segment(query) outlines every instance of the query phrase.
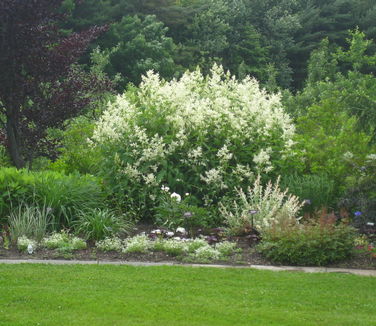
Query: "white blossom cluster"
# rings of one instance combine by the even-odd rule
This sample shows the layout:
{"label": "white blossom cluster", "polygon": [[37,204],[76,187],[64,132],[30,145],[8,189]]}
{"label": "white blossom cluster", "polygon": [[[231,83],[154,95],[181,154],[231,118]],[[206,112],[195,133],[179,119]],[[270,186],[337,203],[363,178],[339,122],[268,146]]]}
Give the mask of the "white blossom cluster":
{"label": "white blossom cluster", "polygon": [[54,233],[42,239],[41,244],[41,246],[50,249],[56,249],[61,248],[68,247],[72,250],[76,250],[85,249],[87,246],[86,241],[78,237],[74,236],[73,236],[63,231],[59,233]]}
{"label": "white blossom cluster", "polygon": [[289,154],[295,129],[291,119],[284,111],[278,94],[269,94],[260,88],[257,81],[249,77],[239,81],[225,72],[222,67],[214,65],[209,76],[205,77],[199,70],[185,73],[179,80],[165,81],[159,78],[158,74],[149,71],[137,90],[119,95],[114,103],[110,103],[94,129],[93,144],[105,149],[105,159],[112,160],[111,169],[115,169],[119,180],[123,177],[127,180],[127,187],[131,181],[136,185],[143,184],[146,188],[160,188],[164,181],[160,176],[160,172],[170,167],[173,161],[173,168],[183,172],[189,176],[196,175],[200,184],[192,187],[206,187],[212,191],[222,191],[251,178],[257,173],[268,173],[275,168],[274,161]]}
{"label": "white blossom cluster", "polygon": [[123,242],[120,238],[116,237],[112,237],[114,238],[106,238],[102,240],[96,242],[96,248],[97,248],[102,251],[121,251],[123,248]]}

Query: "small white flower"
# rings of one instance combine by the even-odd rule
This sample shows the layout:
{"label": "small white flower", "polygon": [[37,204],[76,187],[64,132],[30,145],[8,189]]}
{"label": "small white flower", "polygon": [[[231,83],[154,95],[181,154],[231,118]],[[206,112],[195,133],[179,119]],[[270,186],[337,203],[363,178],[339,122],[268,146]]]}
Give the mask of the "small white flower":
{"label": "small white flower", "polygon": [[185,193],[185,196],[189,196],[190,194],[189,193]]}
{"label": "small white flower", "polygon": [[[174,236],[174,232],[170,232],[172,231],[166,233],[167,238],[168,237],[170,237]],[[180,239],[180,238],[179,237],[179,239]]]}
{"label": "small white flower", "polygon": [[175,193],[172,193],[170,197],[176,199],[177,202],[180,202],[181,200],[181,196],[178,194],[174,192]]}
{"label": "small white flower", "polygon": [[170,188],[167,186],[162,185],[161,190],[167,192],[169,192]]}

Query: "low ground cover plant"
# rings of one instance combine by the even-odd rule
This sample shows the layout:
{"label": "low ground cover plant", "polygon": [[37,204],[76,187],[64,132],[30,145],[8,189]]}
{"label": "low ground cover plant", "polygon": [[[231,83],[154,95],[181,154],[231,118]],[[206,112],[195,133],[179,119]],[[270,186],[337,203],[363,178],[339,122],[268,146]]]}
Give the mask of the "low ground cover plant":
{"label": "low ground cover plant", "polygon": [[225,260],[234,255],[241,252],[236,243],[227,241],[220,242],[214,245],[210,245],[207,241],[202,238],[178,238],[180,237],[166,238],[161,237],[155,238],[151,238],[145,234],[141,234],[121,240],[120,238],[109,238],[96,242],[96,249],[103,251],[117,251],[126,254],[130,254],[134,253],[143,254],[150,252],[162,252],[168,255],[179,257],[186,261],[208,263],[217,260]]}
{"label": "low ground cover plant", "polygon": [[62,232],[52,234],[41,241],[41,246],[50,249],[56,249],[60,251],[70,252],[70,251],[86,249],[88,244],[82,239],[72,235],[67,232],[62,231]]}
{"label": "low ground cover plant", "polygon": [[109,238],[107,237],[106,239],[100,240],[95,243],[95,245],[98,250],[105,251],[114,251],[121,252],[124,245],[122,240],[120,238],[116,237]]}

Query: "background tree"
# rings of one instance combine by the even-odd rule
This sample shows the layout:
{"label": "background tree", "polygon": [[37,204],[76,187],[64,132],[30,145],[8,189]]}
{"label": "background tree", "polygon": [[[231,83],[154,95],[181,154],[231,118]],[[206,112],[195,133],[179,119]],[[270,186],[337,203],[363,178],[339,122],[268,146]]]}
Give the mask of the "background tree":
{"label": "background tree", "polygon": [[57,24],[64,16],[58,13],[63,1],[59,0],[42,0],[28,1],[2,0],[0,4],[0,67],[1,71],[0,80],[0,102],[1,122],[6,131],[8,149],[13,162],[17,168],[24,167],[26,162],[31,162],[34,156],[46,151],[48,128],[61,126],[66,119],[76,115],[89,103],[95,98],[96,91],[105,89],[110,86],[105,79],[99,79],[93,74],[87,74],[78,68],[72,66],[84,52],[90,42],[106,29],[106,27],[94,27],[80,33],[73,33],[63,38]]}
{"label": "background tree", "polygon": [[130,81],[137,85],[141,80],[141,76],[149,70],[157,71],[165,78],[170,78],[174,76],[176,71],[178,70],[174,62],[173,57],[175,46],[173,39],[166,35],[168,28],[161,22],[157,20],[155,16],[148,15],[143,18],[136,16],[125,16],[119,22],[112,24],[110,29],[103,40],[100,44],[108,54],[109,62],[104,69],[111,76],[120,75],[120,84],[122,91]]}

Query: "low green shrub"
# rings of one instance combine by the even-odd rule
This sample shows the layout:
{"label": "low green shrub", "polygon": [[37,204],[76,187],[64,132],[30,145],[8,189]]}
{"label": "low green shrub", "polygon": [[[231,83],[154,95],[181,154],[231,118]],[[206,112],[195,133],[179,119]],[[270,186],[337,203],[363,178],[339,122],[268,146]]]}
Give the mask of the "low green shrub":
{"label": "low green shrub", "polygon": [[51,209],[51,228],[58,229],[64,226],[69,226],[75,219],[79,211],[86,210],[97,207],[103,207],[106,196],[98,179],[92,176],[87,175],[83,176],[77,174],[71,175],[66,175],[52,171],[34,172],[12,168],[4,168],[0,170],[0,218],[4,221],[11,211],[12,207],[17,207],[22,203],[36,206],[40,208],[47,207]]}
{"label": "low green shrub", "polygon": [[169,188],[164,186],[162,189],[163,193],[160,200],[159,205],[155,208],[154,221],[156,225],[165,227],[169,229],[175,229],[179,227],[184,227],[192,236],[195,229],[202,228],[214,227],[217,219],[213,217],[213,214],[208,207],[199,207],[194,204],[194,198],[186,193],[184,197],[176,193],[170,193]]}
{"label": "low green shrub", "polygon": [[130,230],[133,225],[132,221],[127,220],[124,215],[117,215],[113,210],[106,209],[95,208],[84,211],[80,211],[78,214],[78,219],[73,223],[74,229],[77,233],[82,234],[86,239],[95,240],[101,240],[107,237],[111,237],[122,233],[126,233]]}
{"label": "low green shrub", "polygon": [[198,249],[202,247],[204,247],[208,245],[208,242],[203,239],[200,238],[196,238],[190,241],[185,242],[187,249],[186,251],[189,253],[193,253]]}
{"label": "low green shrub", "polygon": [[321,218],[320,220],[306,224],[291,223],[280,226],[274,226],[265,231],[264,230],[262,242],[257,248],[264,256],[274,262],[292,265],[310,265],[321,266],[343,260],[351,256],[354,248],[355,230],[351,227],[342,223],[338,224],[332,221]]}

